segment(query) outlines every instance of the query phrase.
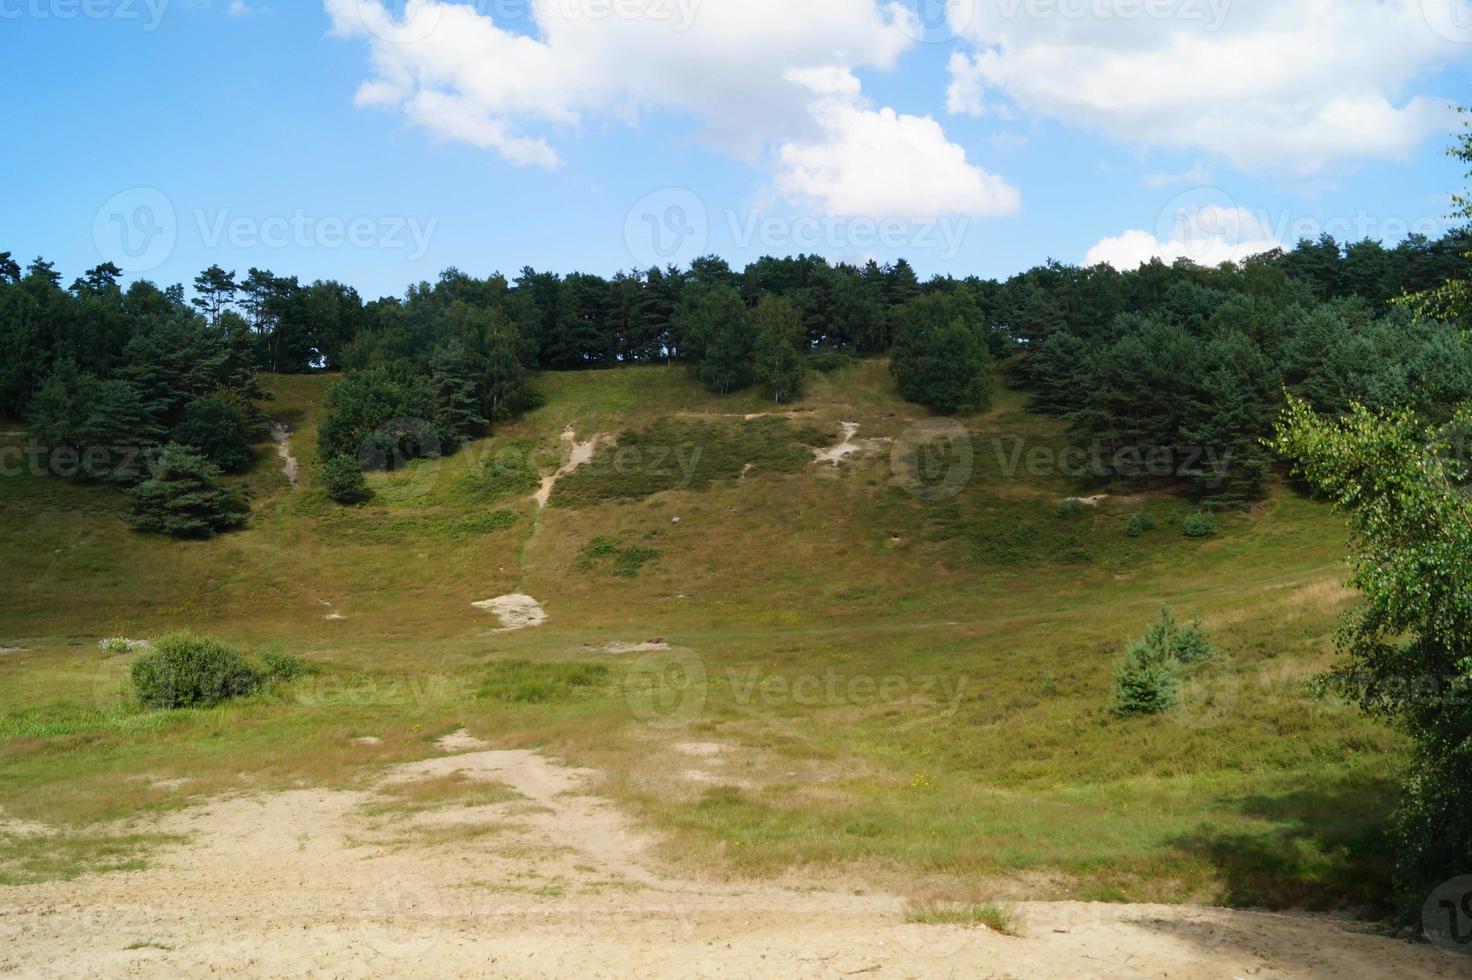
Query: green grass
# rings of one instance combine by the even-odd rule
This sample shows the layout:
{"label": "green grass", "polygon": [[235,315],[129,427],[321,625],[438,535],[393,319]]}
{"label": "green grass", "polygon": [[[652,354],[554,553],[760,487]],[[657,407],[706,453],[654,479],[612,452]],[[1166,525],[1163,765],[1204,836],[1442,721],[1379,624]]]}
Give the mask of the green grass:
{"label": "green grass", "polygon": [[909,923],[940,925],[983,926],[1002,935],[1018,936],[1018,925],[1016,913],[1005,906],[993,903],[957,904],[933,903],[916,903],[906,909],[904,920]]}
{"label": "green grass", "polygon": [[[755,390],[722,399],[694,387],[680,368],[651,367],[542,376],[544,405],[451,456],[373,478],[375,501],[344,511],[315,489],[313,447],[326,377],[271,378],[266,412],[290,422],[305,485],[293,492],[267,453],[243,481],[254,508],[249,529],[206,542],[170,542],[129,532],[116,493],[23,476],[0,481],[0,647],[27,647],[0,660],[0,817],[40,821],[58,832],[33,844],[33,863],[55,846],[54,870],[110,865],[62,842],[212,796],[310,785],[364,788],[388,765],[437,755],[434,739],[462,727],[502,747],[534,747],[606,774],[599,788],[666,836],[668,857],[731,877],[823,873],[906,894],[916,880],[949,882],[960,905],[1005,884],[1035,897],[1234,902],[1262,906],[1361,907],[1383,900],[1389,874],[1384,828],[1403,739],[1348,706],[1309,698],[1304,684],[1332,661],[1335,624],[1354,599],[1341,589],[1346,532],[1329,510],[1280,486],[1253,512],[1221,511],[1215,537],[1187,539],[1181,526],[1197,507],[1164,493],[1109,500],[1060,518],[1058,501],[1100,491],[1056,473],[1012,467],[1013,449],[1066,445],[1059,422],[1025,411],[1023,395],[1000,386],[993,409],[963,422],[972,445],[968,476],[950,496],[933,494],[960,458],[940,445],[919,485],[889,442],[840,466],[812,465],[810,446],[831,444],[842,420],[860,423],[859,439],[908,439],[926,413],[897,399],[882,361],[810,375],[795,418],[741,419],[771,409]],[[127,660],[96,649],[101,636],[153,637],[180,627],[305,660],[319,671],[215,709],[149,713],[127,699]],[[1115,663],[1166,602],[1183,622],[1200,615],[1218,653],[1192,673],[1178,711],[1123,721],[1109,713]],[[496,460],[555,458],[567,425],[582,439],[603,432],[704,450],[691,481],[587,469],[563,481],[544,512],[529,497],[545,465]],[[504,635],[474,602],[517,590],[538,598],[550,615],[544,626]],[[720,744],[707,784],[685,781],[685,742]],[[612,642],[669,641],[670,654],[605,654]],[[627,692],[663,684],[665,714]],[[1160,528],[1130,537],[1129,516],[1144,508]],[[187,779],[185,795],[156,788],[157,779]]]}

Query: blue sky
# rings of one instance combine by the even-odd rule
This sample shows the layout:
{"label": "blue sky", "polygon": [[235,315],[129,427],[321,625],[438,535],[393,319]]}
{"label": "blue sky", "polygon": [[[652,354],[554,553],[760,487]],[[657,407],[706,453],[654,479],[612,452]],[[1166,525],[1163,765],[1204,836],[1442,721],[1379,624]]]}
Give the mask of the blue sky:
{"label": "blue sky", "polygon": [[1434,232],[1463,174],[1443,153],[1455,121],[1446,103],[1472,100],[1472,10],[1465,1],[953,0],[948,18],[860,0],[535,0],[479,0],[472,4],[362,0],[0,0],[0,70],[11,137],[0,146],[0,249],[54,260],[68,279],[106,257],[155,282],[187,281],[209,263],[347,281],[369,297],[396,293],[452,264],[479,275],[522,267],[603,272],[714,251],[738,265],[763,253],[816,252],[837,259],[908,257],[920,272],[1003,277],[1044,260],[1136,262],[1152,253],[1217,261],[1327,228],[1341,238],[1400,238],[1408,227]]}

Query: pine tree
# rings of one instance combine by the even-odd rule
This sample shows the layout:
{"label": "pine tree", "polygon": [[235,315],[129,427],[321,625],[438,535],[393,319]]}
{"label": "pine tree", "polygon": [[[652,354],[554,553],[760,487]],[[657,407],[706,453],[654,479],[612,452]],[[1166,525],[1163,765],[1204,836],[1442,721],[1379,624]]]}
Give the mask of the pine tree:
{"label": "pine tree", "polygon": [[441,417],[449,430],[463,440],[483,432],[489,421],[481,414],[484,395],[482,380],[484,372],[483,366],[459,340],[453,340],[439,347],[430,364],[431,380],[438,400]]}
{"label": "pine tree", "polygon": [[704,285],[690,288],[678,321],[678,330],[693,376],[713,392],[725,394],[748,385],[751,375],[751,335],[750,316],[735,288],[724,285]]}
{"label": "pine tree", "polygon": [[138,530],[184,538],[207,538],[224,531],[240,527],[246,522],[247,509],[244,503],[214,482],[219,472],[203,455],[186,446],[171,443],[164,448],[155,465],[153,477],[127,491],[133,508],[128,522]]}

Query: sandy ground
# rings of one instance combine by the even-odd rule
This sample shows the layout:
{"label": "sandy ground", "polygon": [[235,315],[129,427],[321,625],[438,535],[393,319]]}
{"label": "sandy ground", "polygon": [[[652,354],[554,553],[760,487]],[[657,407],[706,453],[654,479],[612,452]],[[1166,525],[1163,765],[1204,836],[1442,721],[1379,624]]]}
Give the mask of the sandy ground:
{"label": "sandy ground", "polygon": [[474,603],[473,607],[489,611],[497,616],[502,625],[500,629],[493,632],[509,632],[541,625],[547,618],[546,612],[537,600],[529,595],[514,593]]}
{"label": "sandy ground", "polygon": [[[375,790],[309,790],[214,800],[162,818],[155,829],[188,835],[188,841],[161,851],[146,871],[84,877],[75,881],[0,889],[0,974],[19,976],[203,976],[228,973],[254,976],[737,977],[1395,977],[1466,977],[1466,963],[1424,946],[1367,935],[1335,919],[1184,907],[1044,903],[1016,905],[1022,935],[1012,938],[977,928],[905,924],[899,898],[806,887],[703,882],[662,873],[647,840],[613,804],[588,793],[596,774],[561,766],[533,752],[472,750],[387,769]],[[388,814],[372,812],[394,786],[455,773],[510,789],[507,802]],[[695,758],[710,754],[712,746],[693,742],[682,749]],[[467,732],[441,748],[479,744]]]}
{"label": "sandy ground", "polygon": [[540,508],[545,508],[558,480],[591,461],[600,441],[611,440],[611,436],[605,433],[597,433],[585,442],[577,443],[574,427],[569,425],[561,435],[564,459],[557,471],[542,478],[538,489],[533,496]]}
{"label": "sandy ground", "polygon": [[270,429],[270,435],[276,446],[277,453],[282,462],[282,472],[293,487],[299,486],[298,462],[291,452],[290,445],[290,430],[284,423],[272,422]]}

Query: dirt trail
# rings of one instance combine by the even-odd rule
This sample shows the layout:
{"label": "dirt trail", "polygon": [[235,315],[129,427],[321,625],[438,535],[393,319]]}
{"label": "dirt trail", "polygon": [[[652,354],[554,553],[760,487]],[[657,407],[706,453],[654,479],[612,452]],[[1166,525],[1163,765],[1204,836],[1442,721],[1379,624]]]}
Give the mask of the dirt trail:
{"label": "dirt trail", "polygon": [[555,473],[543,477],[534,497],[540,508],[545,508],[558,480],[574,471],[591,460],[600,441],[611,438],[608,434],[598,433],[582,443],[577,442],[574,426],[568,425],[561,436],[564,445],[565,459]]}
{"label": "dirt trail", "polygon": [[276,446],[277,453],[282,461],[282,472],[293,487],[297,487],[299,483],[298,462],[291,452],[290,445],[290,429],[282,422],[272,422],[270,429],[270,435]]}
{"label": "dirt trail", "polygon": [[[1332,919],[1178,907],[1043,903],[1019,905],[1021,937],[1006,937],[982,929],[904,924],[899,900],[881,895],[697,881],[661,873],[648,839],[612,804],[588,793],[595,774],[562,766],[529,751],[470,751],[387,769],[377,790],[307,790],[217,800],[162,818],[153,829],[190,835],[190,841],[161,852],[148,870],[0,890],[0,974],[183,976],[246,975],[601,977],[1075,976],[1080,977],[1461,977],[1464,964],[1429,948],[1361,934]],[[414,813],[373,813],[389,787],[454,774],[509,787],[507,802]]]}

